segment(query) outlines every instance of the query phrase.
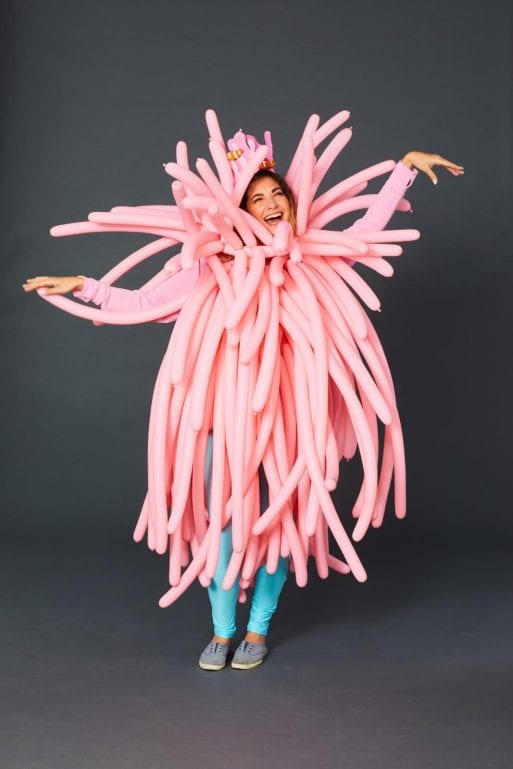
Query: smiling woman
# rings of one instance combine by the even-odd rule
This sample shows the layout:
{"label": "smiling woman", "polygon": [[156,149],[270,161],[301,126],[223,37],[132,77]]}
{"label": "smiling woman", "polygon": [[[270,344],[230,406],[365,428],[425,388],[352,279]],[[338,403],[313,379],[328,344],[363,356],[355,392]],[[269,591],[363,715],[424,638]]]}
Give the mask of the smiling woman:
{"label": "smiling woman", "polygon": [[[148,447],[148,489],[133,536],[138,542],[146,535],[150,549],[169,554],[169,588],[158,603],[163,607],[171,605],[197,579],[208,589],[215,635],[199,657],[200,668],[216,671],[225,667],[236,630],[236,604],[254,584],[247,631],[230,664],[238,670],[258,667],[267,654],[266,635],[288,572],[293,570],[298,587],[307,585],[310,558],[323,580],[331,570],[365,581],[366,573],[342,520],[353,526],[352,539],[359,542],[369,528],[381,526],[390,491],[398,519],[406,514],[406,483],[403,438],[391,375],[379,338],[365,309],[380,310],[379,298],[352,267],[355,263],[389,276],[394,271],[384,258],[401,254],[400,242],[418,239],[418,230],[385,230],[395,210],[411,210],[403,195],[421,169],[436,185],[433,166],[442,166],[458,177],[464,168],[438,155],[411,150],[398,162],[388,160],[359,171],[318,195],[319,186],[352,134],[344,125],[350,114],[344,110],[322,124],[318,115],[310,116],[285,178],[270,170],[275,164],[270,133],[265,133],[265,145],[240,131],[225,143],[214,111],[206,113],[210,150],[218,176],[204,158],[196,161],[197,174],[189,167],[185,142],[178,142],[176,160],[164,167],[173,180],[174,205],[123,206],[89,214],[87,221],[53,227],[54,236],[103,231],[145,232],[157,238],[124,259],[99,281],[85,276],[40,276],[23,283],[24,290],[43,292],[52,304],[97,323],[177,322],[157,376],[150,416]],[[351,511],[341,519],[329,493],[337,487],[340,463],[359,452],[362,468],[362,487]],[[111,285],[127,270],[180,242],[183,248],[141,289],[130,290]],[[370,179],[392,172],[378,193],[361,195]],[[364,209],[364,214],[341,229],[325,229],[331,222]],[[102,306],[99,311],[57,296],[72,291],[77,299]],[[332,541],[338,545],[342,559],[329,552]],[[316,156],[316,151],[334,131],[339,131]]]}
{"label": "smiling woman", "polygon": [[253,216],[263,222],[273,234],[280,220],[289,222],[294,230],[296,225],[296,204],[291,190],[284,178],[278,174],[265,169],[256,172],[241,201],[241,207]]}

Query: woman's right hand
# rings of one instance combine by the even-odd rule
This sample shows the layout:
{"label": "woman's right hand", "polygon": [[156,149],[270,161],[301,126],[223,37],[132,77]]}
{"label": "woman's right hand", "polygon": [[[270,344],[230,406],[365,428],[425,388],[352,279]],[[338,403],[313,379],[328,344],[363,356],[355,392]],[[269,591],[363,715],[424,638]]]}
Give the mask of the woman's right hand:
{"label": "woman's right hand", "polygon": [[58,294],[65,294],[74,291],[83,289],[84,279],[82,276],[39,276],[27,279],[26,283],[22,284],[23,289],[27,292],[41,288],[45,288],[44,295]]}

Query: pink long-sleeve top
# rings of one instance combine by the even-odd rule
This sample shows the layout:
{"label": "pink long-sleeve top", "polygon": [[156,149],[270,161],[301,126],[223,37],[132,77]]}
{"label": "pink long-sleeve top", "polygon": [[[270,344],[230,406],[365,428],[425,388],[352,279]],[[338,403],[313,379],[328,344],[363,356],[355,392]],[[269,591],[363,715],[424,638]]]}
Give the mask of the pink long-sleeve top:
{"label": "pink long-sleeve top", "polygon": [[[204,267],[204,263],[197,263],[192,269],[181,271],[164,279],[161,283],[150,288],[132,290],[108,285],[107,283],[84,276],[84,284],[81,290],[73,292],[74,296],[85,302],[91,301],[103,310],[118,312],[129,312],[156,307],[188,296]],[[364,215],[344,231],[376,232],[384,229],[390,220],[406,190],[413,182],[418,173],[417,169],[410,169],[403,163],[399,161]],[[178,312],[161,319],[168,322],[174,321],[180,312]]]}

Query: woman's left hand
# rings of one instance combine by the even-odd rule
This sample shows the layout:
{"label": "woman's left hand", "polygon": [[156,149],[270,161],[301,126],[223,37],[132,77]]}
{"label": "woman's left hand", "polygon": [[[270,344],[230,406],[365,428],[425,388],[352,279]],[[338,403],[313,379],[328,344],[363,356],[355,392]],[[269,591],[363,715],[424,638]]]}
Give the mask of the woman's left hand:
{"label": "woman's left hand", "polygon": [[425,173],[436,186],[438,181],[437,177],[431,168],[438,165],[444,167],[456,177],[464,173],[464,167],[454,163],[439,155],[417,151],[409,151],[402,159],[402,163],[406,165],[409,169],[415,168]]}

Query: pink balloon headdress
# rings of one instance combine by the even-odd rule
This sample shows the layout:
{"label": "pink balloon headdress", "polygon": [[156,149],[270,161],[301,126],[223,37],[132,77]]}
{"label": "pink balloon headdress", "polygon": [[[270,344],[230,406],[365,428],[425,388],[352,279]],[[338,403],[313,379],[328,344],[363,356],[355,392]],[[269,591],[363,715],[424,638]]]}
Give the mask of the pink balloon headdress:
{"label": "pink balloon headdress", "polygon": [[241,128],[232,138],[227,141],[228,148],[227,157],[231,164],[234,175],[237,177],[242,170],[246,167],[259,148],[265,145],[268,151],[268,156],[261,161],[258,167],[261,170],[267,169],[271,170],[275,167],[276,163],[273,157],[273,149],[271,133],[268,129],[264,133],[264,145],[261,145],[254,136],[244,133]]}

